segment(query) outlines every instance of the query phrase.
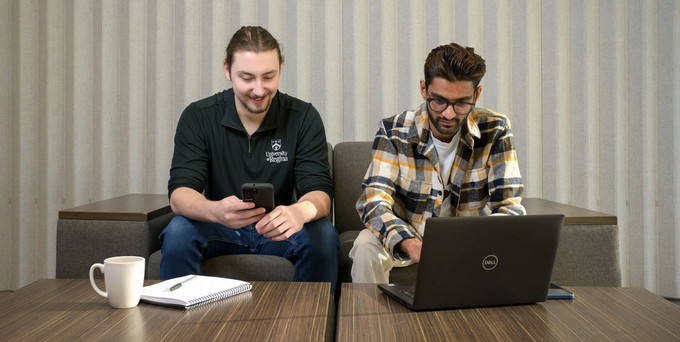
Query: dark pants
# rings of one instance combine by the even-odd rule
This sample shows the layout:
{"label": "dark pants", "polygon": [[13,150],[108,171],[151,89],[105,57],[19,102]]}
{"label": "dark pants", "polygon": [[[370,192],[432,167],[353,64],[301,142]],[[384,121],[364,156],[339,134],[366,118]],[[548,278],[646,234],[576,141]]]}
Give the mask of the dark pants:
{"label": "dark pants", "polygon": [[191,274],[201,274],[203,262],[213,257],[232,254],[261,254],[281,256],[295,263],[294,281],[321,282],[330,282],[333,292],[337,278],[339,241],[337,232],[331,223],[325,218],[306,223],[300,231],[284,241],[274,241],[259,234],[253,224],[236,230],[219,224],[195,221],[182,216],[176,216],[160,235],[162,255],[160,267],[160,278],[163,280]]}

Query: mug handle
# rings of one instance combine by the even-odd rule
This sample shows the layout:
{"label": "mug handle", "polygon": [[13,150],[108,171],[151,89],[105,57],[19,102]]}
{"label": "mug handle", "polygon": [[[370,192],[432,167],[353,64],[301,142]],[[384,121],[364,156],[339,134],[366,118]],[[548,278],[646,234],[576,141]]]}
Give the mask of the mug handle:
{"label": "mug handle", "polygon": [[96,263],[91,266],[89,273],[89,278],[92,286],[95,291],[100,295],[106,298],[107,298],[107,293],[101,290],[96,284],[94,280],[93,275],[94,269],[99,268],[103,275],[104,273],[104,265],[100,263]]}

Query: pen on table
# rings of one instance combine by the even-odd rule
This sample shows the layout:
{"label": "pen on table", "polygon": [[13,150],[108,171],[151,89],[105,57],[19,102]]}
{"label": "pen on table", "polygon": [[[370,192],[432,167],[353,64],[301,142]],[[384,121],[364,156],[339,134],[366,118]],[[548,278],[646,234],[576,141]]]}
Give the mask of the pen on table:
{"label": "pen on table", "polygon": [[183,284],[185,284],[196,277],[197,277],[197,275],[193,275],[185,280],[176,284],[169,288],[171,289],[168,290],[172,291],[176,290],[182,287]]}

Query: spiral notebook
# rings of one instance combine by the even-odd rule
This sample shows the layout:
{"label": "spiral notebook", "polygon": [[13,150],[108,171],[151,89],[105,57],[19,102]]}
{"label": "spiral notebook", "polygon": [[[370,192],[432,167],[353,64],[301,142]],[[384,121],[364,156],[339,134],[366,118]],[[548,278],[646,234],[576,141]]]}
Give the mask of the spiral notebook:
{"label": "spiral notebook", "polygon": [[239,294],[251,290],[252,286],[249,282],[234,279],[208,276],[198,275],[189,275],[181,277],[174,278],[153,285],[145,286],[142,290],[141,301],[147,303],[183,309],[188,309],[197,306],[213,302]]}

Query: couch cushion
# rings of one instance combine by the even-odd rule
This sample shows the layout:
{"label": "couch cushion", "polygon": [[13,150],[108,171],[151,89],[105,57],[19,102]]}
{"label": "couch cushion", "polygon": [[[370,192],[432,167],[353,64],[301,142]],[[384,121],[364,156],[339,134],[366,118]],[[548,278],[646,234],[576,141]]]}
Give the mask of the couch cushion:
{"label": "couch cushion", "polygon": [[[282,257],[267,255],[260,255],[244,254],[242,255],[227,255],[216,257],[204,262],[202,273],[206,275],[224,277],[249,281],[293,281],[294,267],[293,263]],[[147,279],[159,279],[159,271],[161,254],[160,250],[151,255],[149,259],[149,265],[147,269]]]}
{"label": "couch cushion", "polygon": [[240,255],[224,255],[209,259],[203,265],[203,274],[208,275],[239,279],[249,281],[293,281],[294,269],[294,264],[288,260],[282,257],[269,255],[238,254]]}
{"label": "couch cushion", "polygon": [[353,243],[361,230],[353,230],[344,232],[339,235],[340,243],[339,257],[338,278],[338,283],[345,282],[352,282],[351,275],[351,271],[352,261],[349,257],[349,253],[352,247],[353,247]]}

